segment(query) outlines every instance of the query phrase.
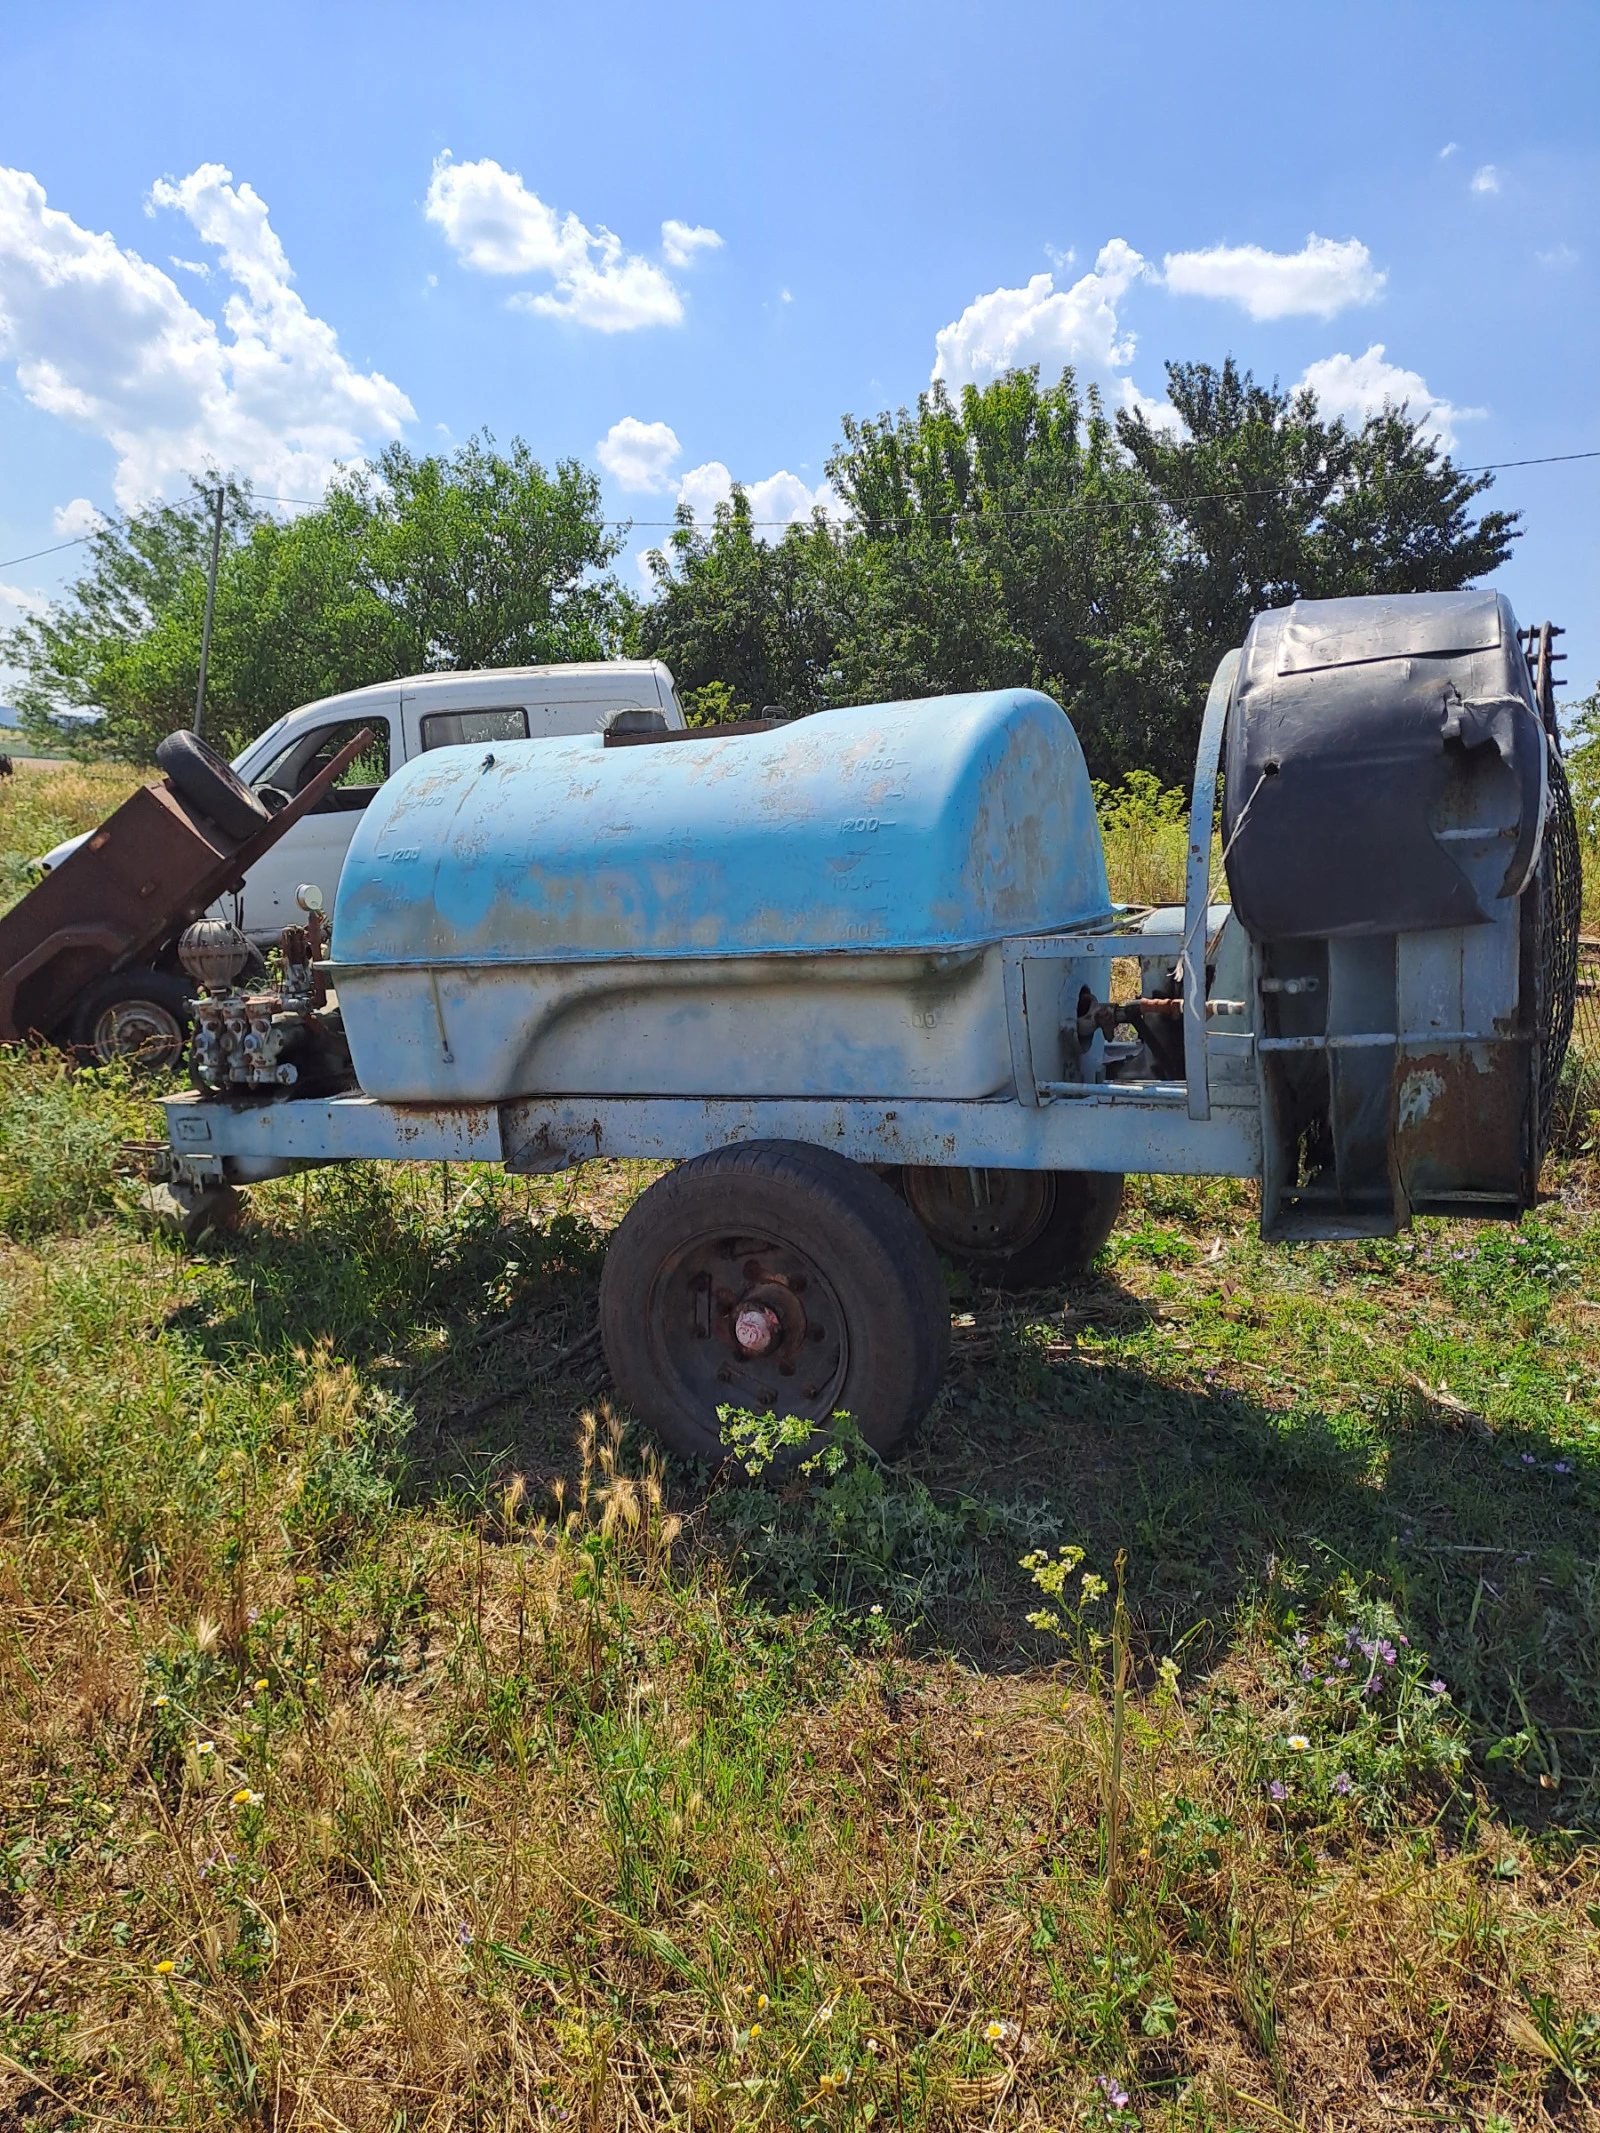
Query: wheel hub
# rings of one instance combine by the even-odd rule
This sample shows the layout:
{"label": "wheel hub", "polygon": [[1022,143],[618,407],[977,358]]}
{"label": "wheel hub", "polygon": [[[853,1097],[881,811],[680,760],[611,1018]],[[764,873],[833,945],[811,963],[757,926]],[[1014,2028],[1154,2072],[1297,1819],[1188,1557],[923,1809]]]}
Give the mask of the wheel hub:
{"label": "wheel hub", "polygon": [[108,1007],[94,1025],[93,1052],[104,1063],[123,1057],[148,1068],[160,1068],[175,1064],[183,1051],[184,1032],[176,1017],[156,1001],[132,1000]]}
{"label": "wheel hub", "polygon": [[823,1420],[834,1411],[846,1376],[849,1348],[843,1307],[824,1269],[794,1245],[769,1236],[701,1236],[686,1243],[663,1269],[649,1299],[650,1337],[661,1366],[712,1410],[722,1405]]}
{"label": "wheel hub", "polygon": [[736,1310],[733,1325],[734,1337],[741,1351],[748,1357],[766,1355],[780,1339],[782,1329],[777,1314],[764,1304],[745,1303]]}

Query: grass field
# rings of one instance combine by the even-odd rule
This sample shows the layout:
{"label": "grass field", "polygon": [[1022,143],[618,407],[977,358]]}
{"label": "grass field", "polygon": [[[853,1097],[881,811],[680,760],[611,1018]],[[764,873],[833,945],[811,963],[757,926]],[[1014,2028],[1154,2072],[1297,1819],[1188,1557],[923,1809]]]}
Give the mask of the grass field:
{"label": "grass field", "polygon": [[[538,1182],[429,1168],[329,1170],[254,1190],[242,1228],[186,1252],[135,1223],[121,1146],[157,1130],[148,1089],[0,1053],[0,2126],[325,2129],[1254,2128],[1593,2127],[1600,2052],[1600,1172],[1581,1154],[1551,1169],[1547,1202],[1515,1231],[1427,1222],[1396,1244],[1264,1248],[1245,1187],[1137,1180],[1102,1263],[1067,1289],[1009,1301],[951,1275],[955,1359],[939,1405],[904,1458],[880,1468],[843,1434],[822,1471],[781,1485],[665,1467],[609,1394],[590,1334],[604,1237],[651,1172],[613,1163]],[[23,770],[0,786],[0,851],[29,852],[99,817],[126,774]]]}
{"label": "grass field", "polygon": [[29,886],[28,863],[68,837],[96,827],[135,787],[155,774],[126,766],[15,758],[12,777],[0,779],[0,911],[10,906]]}
{"label": "grass field", "polygon": [[[777,1489],[663,1468],[607,1401],[588,1335],[603,1237],[643,1178],[616,1164],[537,1184],[426,1169],[333,1171],[256,1190],[246,1226],[187,1255],[123,1218],[112,1157],[148,1127],[137,1090],[11,1054],[0,1077],[0,2122],[22,2126],[523,2127],[1585,2125],[1600,2060],[1600,1415],[1595,1398],[1600,1212],[1582,1164],[1517,1232],[1426,1224],[1401,1243],[1275,1250],[1255,1241],[1248,1193],[1228,1184],[1140,1183],[1094,1276],[1017,1306],[955,1282],[956,1357],[941,1404],[907,1457],[884,1471],[842,1445],[834,1472]],[[1125,1556],[1126,1628],[1113,1623],[1117,1557]]]}

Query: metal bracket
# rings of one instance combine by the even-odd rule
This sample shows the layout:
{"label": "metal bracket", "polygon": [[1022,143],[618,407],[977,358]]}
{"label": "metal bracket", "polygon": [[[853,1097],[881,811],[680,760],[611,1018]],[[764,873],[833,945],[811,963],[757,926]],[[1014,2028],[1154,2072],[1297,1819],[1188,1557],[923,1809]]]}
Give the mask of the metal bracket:
{"label": "metal bracket", "polygon": [[1189,824],[1184,932],[1181,956],[1185,1071],[1190,1119],[1208,1121],[1211,1110],[1206,1035],[1206,963],[1212,834],[1221,746],[1240,656],[1236,649],[1226,654],[1216,670],[1207,698],[1197,752]]}

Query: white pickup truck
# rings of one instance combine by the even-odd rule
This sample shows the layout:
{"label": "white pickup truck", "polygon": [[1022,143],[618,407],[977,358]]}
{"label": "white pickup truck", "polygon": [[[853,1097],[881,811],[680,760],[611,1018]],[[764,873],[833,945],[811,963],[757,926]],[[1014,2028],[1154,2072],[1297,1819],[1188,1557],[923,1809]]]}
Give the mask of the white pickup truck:
{"label": "white pickup truck", "polygon": [[[295,894],[301,884],[317,883],[330,909],[359,818],[385,779],[405,762],[434,747],[580,734],[603,729],[620,710],[657,712],[671,729],[687,723],[668,668],[658,661],[614,661],[417,675],[350,691],[296,709],[267,728],[232,763],[239,778],[259,794],[294,797],[363,726],[371,729],[375,740],[319,805],[296,823],[246,875],[237,922],[258,946],[269,947],[298,916]],[[166,956],[156,967],[129,969],[95,988],[93,1025],[74,1032],[84,1050],[103,1059],[133,1048],[150,1064],[176,1064],[187,1032],[189,982]],[[36,863],[47,872],[86,840],[78,836],[53,849]],[[236,918],[233,897],[216,907],[217,917]]]}

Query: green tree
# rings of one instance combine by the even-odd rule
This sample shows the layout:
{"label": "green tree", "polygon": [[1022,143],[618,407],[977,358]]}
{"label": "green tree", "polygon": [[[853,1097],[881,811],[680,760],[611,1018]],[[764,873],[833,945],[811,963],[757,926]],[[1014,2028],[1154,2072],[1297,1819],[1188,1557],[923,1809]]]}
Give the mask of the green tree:
{"label": "green tree", "polygon": [[1221,365],[1168,363],[1168,398],[1182,419],[1182,433],[1154,425],[1142,411],[1118,413],[1116,432],[1131,461],[1170,513],[1174,532],[1168,622],[1172,650],[1187,675],[1191,702],[1225,651],[1240,642],[1253,614],[1297,599],[1457,589],[1505,562],[1517,535],[1518,514],[1494,510],[1473,520],[1471,506],[1492,484],[1492,476],[1462,474],[1405,408],[1387,408],[1354,430],[1341,419],[1324,420],[1313,393],[1260,386],[1230,358]]}
{"label": "green tree", "polygon": [[[157,503],[99,525],[89,537],[89,567],[61,600],[0,637],[0,655],[23,676],[14,693],[24,730],[38,743],[59,744],[60,731],[51,721],[60,713],[107,706],[106,663],[147,636],[166,615],[183,606],[198,584],[202,601],[211,534],[209,495],[219,480],[214,472],[204,481],[194,480],[190,499],[178,504]],[[224,554],[230,557],[261,521],[246,484],[227,482],[224,512]],[[101,749],[110,744],[115,717],[93,737]],[[188,706],[192,714],[198,660],[188,680]]]}
{"label": "green tree", "polygon": [[834,654],[845,625],[845,543],[819,512],[808,525],[791,525],[777,542],[762,539],[753,525],[747,494],[736,485],[730,503],[717,506],[710,530],[699,527],[686,507],[679,507],[677,526],[664,548],[649,556],[657,595],[640,616],[639,641],[645,654],[665,660],[681,690],[693,694],[722,684],[728,714],[743,716],[775,704],[798,716],[840,701]]}
{"label": "green tree", "polygon": [[[429,670],[615,657],[634,625],[637,605],[607,573],[623,542],[602,520],[597,478],[572,460],[547,473],[519,439],[502,456],[486,435],[445,456],[418,457],[397,446],[333,487],[322,505],[287,523],[256,512],[244,490],[231,490],[208,673],[206,737],[232,753],[284,711],[340,690]],[[55,710],[93,703],[107,714],[82,740],[92,750],[146,761],[162,735],[191,719],[197,678],[209,533],[199,512],[158,505],[97,533],[90,570],[52,610],[9,634],[3,654],[26,675],[18,706],[35,730]]]}
{"label": "green tree", "polygon": [[857,534],[853,599],[838,659],[841,687],[854,699],[1028,684],[1053,694],[1069,713],[1098,775],[1144,766],[1174,777],[1188,723],[1166,623],[1171,542],[1165,515],[1140,469],[1124,453],[1094,391],[1081,398],[1070,369],[1047,388],[1034,367],[963,389],[957,403],[938,383],[908,412],[859,423],[847,418],[828,473],[853,512]]}

